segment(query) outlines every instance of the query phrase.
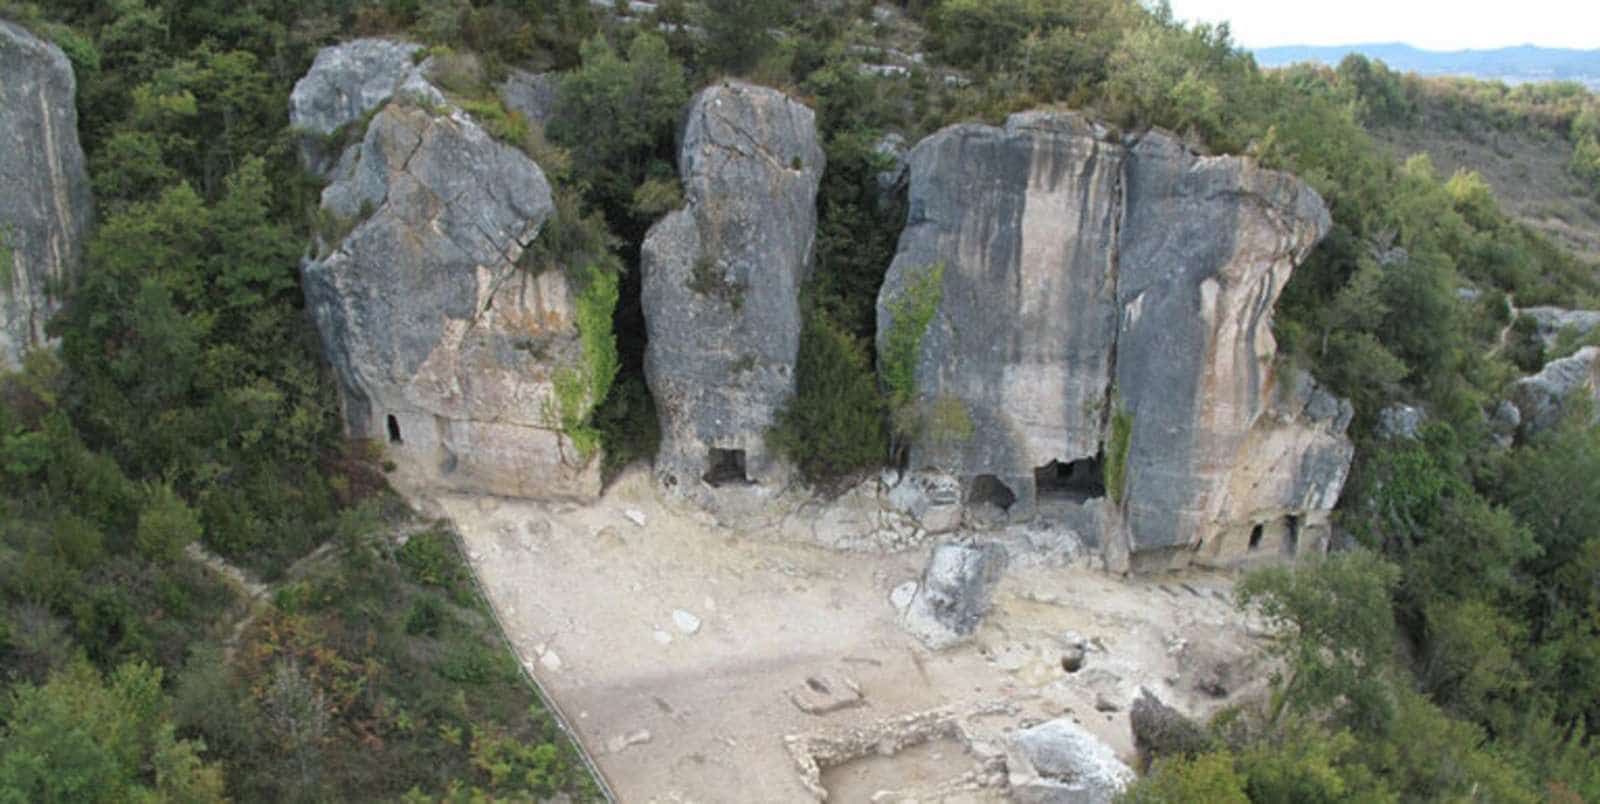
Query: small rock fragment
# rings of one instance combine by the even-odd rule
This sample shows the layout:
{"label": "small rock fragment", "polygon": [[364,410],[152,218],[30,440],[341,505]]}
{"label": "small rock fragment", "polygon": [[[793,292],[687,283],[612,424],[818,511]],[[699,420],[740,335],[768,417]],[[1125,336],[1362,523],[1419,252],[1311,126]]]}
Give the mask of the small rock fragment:
{"label": "small rock fragment", "polygon": [[647,521],[644,513],[636,509],[628,509],[623,512],[624,517],[638,527],[644,527]]}
{"label": "small rock fragment", "polygon": [[911,603],[918,588],[918,583],[914,581],[907,581],[893,588],[890,595],[890,602],[898,612],[904,612]]}
{"label": "small rock fragment", "polygon": [[678,630],[687,635],[692,635],[698,632],[701,627],[701,621],[699,617],[685,610],[679,609],[673,612],[672,617],[674,623]]}
{"label": "small rock fragment", "polygon": [[803,712],[814,715],[822,715],[843,709],[861,705],[865,701],[857,684],[851,678],[832,672],[824,672],[809,677],[802,683],[791,689],[789,696],[792,703]]}
{"label": "small rock fragment", "polygon": [[540,659],[541,665],[551,672],[556,672],[562,669],[562,661],[556,652],[547,650],[541,654]]}
{"label": "small rock fragment", "polygon": [[652,739],[652,734],[647,730],[641,730],[624,735],[618,735],[611,738],[607,741],[607,748],[610,753],[619,753],[631,746],[646,743]]}
{"label": "small rock fragment", "polygon": [[658,629],[653,632],[653,635],[655,641],[662,645],[670,644],[673,640],[671,634],[663,630]]}

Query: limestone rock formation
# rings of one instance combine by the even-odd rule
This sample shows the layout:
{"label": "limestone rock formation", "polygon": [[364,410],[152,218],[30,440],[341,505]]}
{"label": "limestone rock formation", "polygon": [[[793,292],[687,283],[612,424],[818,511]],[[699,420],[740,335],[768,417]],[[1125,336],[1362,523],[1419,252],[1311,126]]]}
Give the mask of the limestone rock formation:
{"label": "limestone rock formation", "polygon": [[1401,403],[1394,403],[1382,409],[1379,413],[1376,432],[1379,438],[1390,441],[1399,440],[1416,440],[1426,419],[1426,412],[1421,408]]}
{"label": "limestone rock formation", "polygon": [[[969,505],[1002,508],[1012,522],[1049,517],[1115,554],[1148,562],[1180,560],[1248,517],[1325,515],[1341,488],[1349,452],[1342,404],[1295,378],[1279,378],[1273,371],[1272,307],[1290,274],[1332,224],[1320,198],[1303,182],[1240,158],[1199,157],[1160,130],[1126,139],[1097,123],[1072,113],[1034,112],[1012,116],[1003,128],[972,124],[949,127],[918,144],[910,156],[909,219],[878,303],[879,354],[884,356],[899,312],[912,303],[920,280],[940,275],[935,314],[919,344],[914,375],[923,405],[957,400],[973,422],[972,436],[958,443],[927,433],[912,446],[911,466],[949,470],[963,480]],[[1260,477],[1257,466],[1288,468],[1288,479]]]}
{"label": "limestone rock formation", "polygon": [[782,485],[790,473],[783,461],[765,447],[765,433],[792,394],[800,329],[799,288],[810,272],[815,231],[815,200],[824,164],[811,109],[775,90],[734,82],[703,89],[690,103],[678,161],[687,203],[651,227],[642,248],[642,299],[649,340],[645,362],[646,376],[658,409],[663,438],[655,468],[665,485],[716,510],[736,505],[741,492],[767,493]]}
{"label": "limestone rock formation", "polygon": [[554,383],[562,371],[581,371],[583,353],[577,330],[574,291],[559,271],[531,275],[516,264],[553,210],[550,187],[538,166],[519,150],[496,141],[466,113],[446,105],[411,63],[409,46],[364,39],[324,51],[294,91],[291,120],[302,130],[319,131],[360,119],[376,108],[361,140],[340,155],[322,199],[323,215],[337,224],[303,272],[308,304],[340,384],[346,427],[352,436],[388,442],[387,457],[427,486],[518,496],[593,495],[599,491],[598,461],[578,453],[560,427]]}
{"label": "limestone rock formation", "polygon": [[1568,409],[1568,401],[1575,397],[1583,397],[1600,406],[1600,347],[1589,346],[1570,356],[1551,361],[1537,374],[1517,380],[1512,389],[1512,402],[1520,412],[1521,435],[1527,437],[1557,425]]}
{"label": "limestone rock formation", "polygon": [[335,167],[334,162],[345,152],[327,140],[347,126],[358,124],[370,113],[404,90],[422,96],[437,105],[443,105],[444,96],[427,82],[415,57],[423,49],[417,44],[375,38],[355,40],[319,51],[310,70],[294,87],[290,99],[290,124],[301,133],[301,158],[308,169],[325,178]]}
{"label": "limestone rock formation", "polygon": [[535,73],[525,70],[512,68],[504,81],[496,87],[497,94],[508,109],[520,114],[530,123],[543,123],[554,113],[559,93],[559,75],[554,73]]}
{"label": "limestone rock formation", "polygon": [[47,342],[45,324],[59,308],[63,294],[76,280],[92,215],[90,188],[77,132],[76,83],[71,64],[61,50],[13,24],[0,20],[0,188],[0,292],[0,372],[18,367],[26,352]]}
{"label": "limestone rock formation", "polygon": [[940,545],[933,550],[919,586],[903,614],[902,625],[931,649],[942,649],[956,645],[974,633],[989,609],[994,589],[1003,574],[1007,558],[1006,551],[999,544],[988,543],[971,546],[954,544]]}
{"label": "limestone rock formation", "polygon": [[1250,428],[1232,466],[1223,474],[1226,483],[1220,490],[1219,504],[1197,553],[1205,563],[1225,565],[1256,558],[1280,557],[1289,560],[1304,555],[1318,555],[1328,552],[1332,539],[1331,513],[1345,484],[1355,449],[1345,433],[1355,413],[1351,404],[1317,387],[1308,374],[1300,373],[1290,379],[1281,377],[1269,406]]}
{"label": "limestone rock formation", "polygon": [[1117,758],[1113,750],[1081,726],[1066,717],[1042,723],[1012,734],[1008,740],[1007,763],[1012,800],[1029,804],[1109,804],[1136,778],[1134,772]]}
{"label": "limestone rock formation", "polygon": [[1536,332],[1546,348],[1555,348],[1561,332],[1569,330],[1579,336],[1586,335],[1600,325],[1600,311],[1580,310],[1570,310],[1556,307],[1542,306],[1538,307],[1521,308],[1515,311],[1518,316],[1527,316],[1533,319],[1537,326]]}

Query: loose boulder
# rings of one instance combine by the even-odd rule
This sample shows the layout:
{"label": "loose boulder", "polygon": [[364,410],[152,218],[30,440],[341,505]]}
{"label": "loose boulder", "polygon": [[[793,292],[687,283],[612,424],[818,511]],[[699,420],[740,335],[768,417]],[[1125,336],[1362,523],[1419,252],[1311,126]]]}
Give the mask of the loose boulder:
{"label": "loose boulder", "polygon": [[17,368],[27,352],[50,341],[44,326],[60,307],[64,295],[76,282],[92,216],[92,198],[77,129],[75,74],[68,59],[59,48],[40,39],[19,26],[0,20],[0,188],[0,304],[0,372]]}
{"label": "loose boulder", "polygon": [[959,644],[974,633],[990,608],[993,592],[1004,572],[1007,557],[1004,548],[994,543],[975,545],[943,544],[933,550],[919,587],[902,617],[903,626],[931,649],[939,650]]}
{"label": "loose boulder", "polygon": [[[968,123],[944,129],[918,144],[909,157],[909,219],[877,303],[879,360],[895,361],[894,344],[912,343],[916,393],[924,406],[959,404],[973,424],[970,437],[957,440],[926,433],[911,446],[911,465],[947,469],[962,479],[969,509],[1004,512],[1003,521],[1051,520],[1103,546],[1119,566],[1182,563],[1238,520],[1251,502],[1245,475],[1267,462],[1290,472],[1291,479],[1267,491],[1261,505],[1300,517],[1325,516],[1342,487],[1348,456],[1346,404],[1274,369],[1271,309],[1293,270],[1332,224],[1322,200],[1303,182],[1240,157],[1200,157],[1161,130],[1127,138],[1091,119],[1064,111],[1014,114],[1002,128]],[[934,311],[923,332],[902,331],[920,323],[912,311],[930,303]],[[979,515],[970,522],[981,529],[1001,524]]]}
{"label": "loose boulder", "polygon": [[644,363],[648,383],[656,403],[663,436],[655,468],[665,487],[724,513],[755,491],[757,497],[780,488],[791,474],[785,462],[766,448],[765,434],[793,394],[800,329],[799,289],[811,270],[816,214],[816,195],[825,163],[811,109],[776,90],[731,81],[702,90],[690,103],[678,161],[687,203],[651,228],[642,246],[642,300],[649,341]]}
{"label": "loose boulder", "polygon": [[1012,799],[1025,804],[1109,804],[1136,778],[1134,771],[1117,758],[1110,747],[1071,720],[1062,717],[1013,733],[1008,740],[1007,763]]}
{"label": "loose boulder", "polygon": [[303,265],[306,300],[340,384],[345,423],[350,436],[387,443],[386,454],[405,474],[424,486],[516,496],[593,496],[599,492],[598,461],[572,441],[564,425],[582,417],[595,398],[577,320],[584,293],[559,271],[532,272],[517,264],[553,211],[550,187],[538,165],[520,150],[495,140],[471,116],[448,104],[411,61],[412,46],[367,39],[325,50],[293,93],[292,120],[301,130],[318,131],[371,117],[363,136],[337,158],[322,197],[323,234],[319,256]]}

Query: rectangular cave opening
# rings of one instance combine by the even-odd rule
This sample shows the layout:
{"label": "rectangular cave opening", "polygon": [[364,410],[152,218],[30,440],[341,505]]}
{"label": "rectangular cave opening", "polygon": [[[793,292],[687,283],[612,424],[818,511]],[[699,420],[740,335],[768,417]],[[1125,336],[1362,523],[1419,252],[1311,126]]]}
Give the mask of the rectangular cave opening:
{"label": "rectangular cave opening", "polygon": [[1283,551],[1286,556],[1294,556],[1298,549],[1298,544],[1301,523],[1299,515],[1288,515],[1285,519],[1285,535],[1283,545]]}
{"label": "rectangular cave opening", "polygon": [[967,495],[967,504],[972,505],[988,504],[1007,512],[1016,501],[1016,494],[994,474],[984,474],[974,477]]}
{"label": "rectangular cave opening", "polygon": [[404,443],[403,440],[399,423],[395,415],[389,414],[387,417],[387,427],[388,439],[390,444],[399,445]]}
{"label": "rectangular cave opening", "polygon": [[1059,501],[1081,503],[1106,496],[1103,454],[1064,463],[1053,459],[1049,464],[1035,469],[1036,494],[1040,502]]}
{"label": "rectangular cave opening", "polygon": [[728,485],[749,485],[753,484],[746,471],[746,455],[745,450],[710,448],[707,464],[708,468],[703,478],[706,483],[714,487],[720,487]]}
{"label": "rectangular cave opening", "polygon": [[1256,551],[1261,545],[1264,535],[1264,525],[1260,523],[1256,523],[1252,528],[1249,539],[1248,548],[1251,551]]}

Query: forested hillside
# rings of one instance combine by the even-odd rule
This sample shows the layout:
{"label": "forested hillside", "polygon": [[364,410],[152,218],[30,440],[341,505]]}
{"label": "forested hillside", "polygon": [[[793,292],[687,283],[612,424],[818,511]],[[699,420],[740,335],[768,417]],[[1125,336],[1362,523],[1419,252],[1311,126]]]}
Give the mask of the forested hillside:
{"label": "forested hillside", "polygon": [[[895,164],[879,143],[891,132],[911,143],[945,125],[1054,104],[1087,111],[1129,131],[1163,126],[1204,152],[1247,155],[1309,181],[1333,211],[1333,231],[1292,277],[1274,318],[1281,358],[1355,403],[1357,460],[1339,518],[1357,544],[1309,570],[1265,570],[1244,582],[1244,599],[1277,625],[1282,670],[1269,703],[1230,711],[1202,730],[1173,734],[1130,801],[1596,800],[1600,790],[1600,436],[1579,404],[1561,426],[1509,445],[1490,419],[1512,380],[1581,345],[1572,337],[1550,349],[1511,324],[1509,303],[1600,306],[1598,267],[1510,214],[1481,175],[1442,172],[1426,157],[1397,162],[1369,131],[1458,106],[1511,132],[1539,128],[1570,139],[1573,180],[1600,186],[1600,122],[1593,97],[1573,88],[1527,88],[1479,102],[1476,85],[1425,98],[1377,64],[1264,71],[1218,27],[1190,27],[1128,0],[911,0],[907,3],[671,0],[643,10],[572,0],[0,0],[0,14],[58,43],[77,70],[80,129],[95,190],[96,224],[82,278],[52,330],[62,344],[0,382],[0,799],[30,800],[297,800],[596,797],[598,790],[505,649],[448,532],[414,520],[385,488],[382,446],[343,440],[332,379],[305,311],[297,267],[319,229],[318,183],[301,169],[287,98],[319,47],[358,35],[408,37],[459,68],[450,90],[491,132],[531,153],[555,186],[556,213],[527,260],[620,277],[614,326],[620,369],[592,418],[570,424],[604,448],[608,472],[652,455],[659,433],[642,372],[644,333],[637,262],[645,229],[682,200],[672,158],[679,115],[692,90],[729,75],[784,88],[814,108],[827,155],[795,399],[773,438],[818,487],[888,462],[912,422],[889,357],[873,354],[876,298],[907,212],[878,178]],[[530,123],[485,91],[512,67],[560,72],[549,124]],[[1379,437],[1379,412],[1397,401],[1424,408],[1427,422],[1413,440]],[[214,573],[194,545],[248,570],[270,588],[259,598]]]}

